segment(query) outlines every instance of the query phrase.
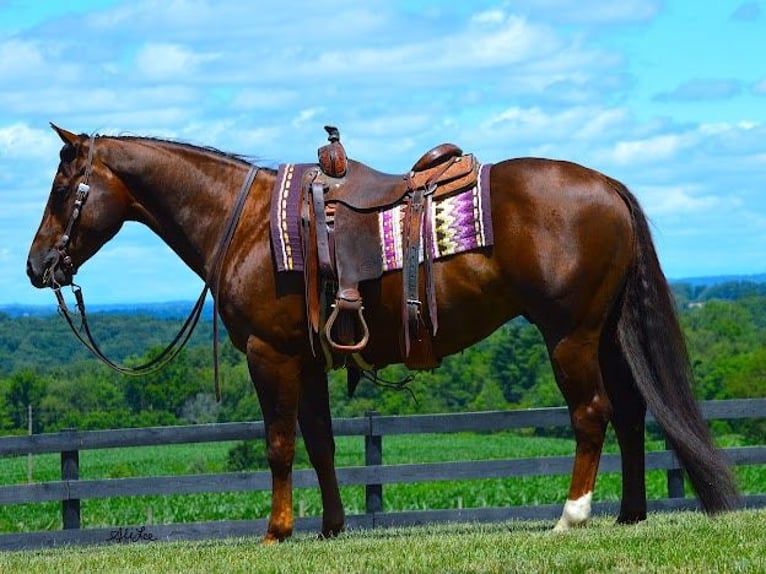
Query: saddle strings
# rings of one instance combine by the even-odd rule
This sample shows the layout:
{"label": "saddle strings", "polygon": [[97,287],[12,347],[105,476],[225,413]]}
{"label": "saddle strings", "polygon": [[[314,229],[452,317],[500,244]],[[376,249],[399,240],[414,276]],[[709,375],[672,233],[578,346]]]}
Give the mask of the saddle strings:
{"label": "saddle strings", "polygon": [[410,374],[397,381],[394,381],[383,378],[379,375],[377,370],[362,370],[360,373],[360,377],[379,387],[402,392],[405,391],[409,394],[417,406],[419,404],[415,395],[409,385],[415,380],[415,374]]}

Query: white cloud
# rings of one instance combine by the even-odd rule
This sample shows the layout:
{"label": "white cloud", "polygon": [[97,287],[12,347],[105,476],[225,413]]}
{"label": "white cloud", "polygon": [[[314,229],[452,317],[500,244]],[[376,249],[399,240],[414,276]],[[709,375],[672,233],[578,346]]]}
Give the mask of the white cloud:
{"label": "white cloud", "polygon": [[602,138],[627,125],[629,118],[629,112],[623,108],[613,108],[611,109],[599,110],[585,118],[584,126],[574,133],[579,138],[589,140],[596,140]]}
{"label": "white cloud", "polygon": [[224,33],[227,31],[218,29],[215,25],[227,20],[230,28],[242,23],[241,18],[228,19],[238,13],[243,16],[246,11],[237,8],[239,3],[216,3],[203,0],[137,0],[89,13],[83,20],[88,27],[96,30],[115,31],[121,32],[137,26],[145,30],[150,30],[166,28],[171,33],[191,29],[206,29],[211,33]]}
{"label": "white cloud", "polygon": [[149,80],[153,79],[166,81],[170,79],[183,78],[196,73],[200,64],[217,60],[221,56],[211,53],[205,54],[196,52],[180,45],[163,43],[148,43],[141,48],[136,56],[135,61],[136,68]]}
{"label": "white cloud", "polygon": [[30,157],[41,158],[47,158],[56,153],[60,146],[50,130],[33,129],[22,123],[17,123],[6,127],[0,127],[0,158],[21,159],[26,159]]}
{"label": "white cloud", "polygon": [[607,137],[626,125],[629,115],[625,109],[619,108],[572,107],[554,112],[549,112],[537,106],[529,108],[514,106],[490,117],[484,124],[484,128],[488,130],[501,129],[504,134],[514,134],[518,137],[533,140],[543,140],[549,143],[564,139],[568,140],[573,139],[597,141]]}
{"label": "white cloud", "polygon": [[666,186],[639,186],[635,190],[643,205],[651,215],[661,216],[666,215],[681,215],[686,213],[713,209],[721,205],[721,199],[712,195],[701,195],[697,186],[690,185],[688,186],[668,185]]}
{"label": "white cloud", "polygon": [[448,48],[441,61],[444,66],[450,61],[459,65],[492,66],[516,63],[531,59],[538,59],[542,56],[558,51],[561,47],[561,42],[553,30],[544,26],[531,24],[524,19],[511,15],[500,20],[499,15],[493,21],[477,21],[478,24],[491,24],[468,29],[463,35],[456,37],[454,42],[446,41]]}
{"label": "white cloud", "polygon": [[673,158],[682,149],[691,145],[695,139],[687,135],[671,134],[662,134],[644,139],[636,140],[619,141],[605,154],[607,158],[618,164],[629,164],[650,163]]}
{"label": "white cloud", "polygon": [[[40,70],[44,67],[45,59],[40,50],[39,45],[35,42],[12,39],[0,43],[0,77],[3,77],[6,81],[15,76],[26,76],[30,74],[30,71]],[[6,85],[3,89],[7,89]]]}
{"label": "white cloud", "polygon": [[660,10],[663,1],[637,0],[623,0],[619,2],[604,2],[600,0],[533,0],[527,4],[527,10],[533,14],[539,14],[558,22],[585,24],[600,24],[624,22],[642,22],[654,18]]}
{"label": "white cloud", "polygon": [[483,25],[484,24],[499,24],[506,20],[506,13],[499,9],[492,9],[474,14],[471,18],[471,22]]}
{"label": "white cloud", "polygon": [[[154,86],[145,86],[121,87],[117,85],[107,87],[91,86],[86,89],[76,85],[66,86],[55,85],[42,90],[25,90],[0,92],[0,109],[15,116],[42,118],[43,122],[52,121],[57,123],[64,122],[66,117],[86,118],[89,125],[88,129],[102,129],[104,122],[101,116],[119,115],[128,112],[144,112],[148,110],[177,107],[187,109],[200,101],[200,92],[193,87],[177,84],[161,84]],[[183,113],[188,116],[188,111]]]}
{"label": "white cloud", "polygon": [[257,89],[245,89],[237,93],[232,99],[230,103],[231,108],[237,110],[271,109],[282,107],[292,107],[300,97],[295,89],[267,89],[266,87]]}
{"label": "white cloud", "polygon": [[[554,64],[548,63],[533,75],[540,79],[537,85],[550,83],[563,78],[582,76],[579,66],[593,56],[547,26],[530,22],[523,18],[498,11],[489,14],[485,13],[440,34],[425,36],[414,34],[407,37],[393,38],[388,42],[358,43],[348,48],[338,41],[338,48],[326,49],[324,44],[318,44],[316,55],[306,50],[297,64],[289,62],[276,55],[279,68],[272,62],[270,70],[282,72],[286,66],[297,74],[311,77],[334,78],[335,82],[346,81],[355,83],[361,78],[387,83],[389,87],[401,85],[403,89],[416,89],[423,84],[432,85],[452,84],[460,77],[466,86],[484,69],[495,69],[499,72],[510,65],[530,66],[534,62],[554,60]],[[512,81],[523,87],[530,87],[530,78],[515,76]],[[552,68],[559,74],[551,78]]]}
{"label": "white cloud", "polygon": [[319,107],[317,108],[312,108],[300,110],[297,116],[293,119],[292,124],[293,126],[297,127],[305,124],[311,120],[319,114],[323,112],[323,108]]}

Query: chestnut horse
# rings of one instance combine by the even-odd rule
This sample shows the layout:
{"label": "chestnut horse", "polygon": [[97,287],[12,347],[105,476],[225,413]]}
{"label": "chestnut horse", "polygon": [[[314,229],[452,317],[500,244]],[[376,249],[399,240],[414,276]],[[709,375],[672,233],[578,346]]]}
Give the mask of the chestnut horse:
{"label": "chestnut horse", "polygon": [[[539,328],[545,340],[557,382],[567,403],[577,444],[568,496],[555,529],[562,530],[587,522],[606,428],[611,421],[621,449],[623,486],[618,523],[634,523],[646,518],[644,447],[646,408],[651,410],[684,467],[705,511],[724,511],[738,506],[738,494],[727,464],[716,450],[692,393],[690,368],[684,340],[643,212],[633,194],[620,182],[575,163],[524,157],[495,163],[490,172],[494,246],[437,260],[432,264],[440,325],[432,345],[437,358],[453,354],[482,339],[513,317],[524,315]],[[264,417],[272,481],[272,506],[265,542],[280,541],[291,535],[294,526],[292,476],[297,420],[320,487],[323,506],[322,534],[329,537],[344,529],[344,512],[335,473],[333,439],[325,364],[313,354],[308,337],[302,273],[277,273],[270,244],[269,212],[276,171],[259,167],[250,183],[236,230],[227,225],[241,188],[254,167],[243,158],[208,148],[150,138],[77,135],[53,126],[64,143],[47,205],[29,254],[26,270],[33,285],[39,288],[70,284],[74,273],[130,220],[144,223],[168,244],[193,271],[212,286],[222,320],[234,345],[245,353]],[[394,271],[361,285],[370,337],[362,358],[377,367],[404,361],[400,346],[402,273]],[[218,255],[222,235],[234,231],[223,260]],[[80,184],[86,179],[90,190],[86,197]]]}

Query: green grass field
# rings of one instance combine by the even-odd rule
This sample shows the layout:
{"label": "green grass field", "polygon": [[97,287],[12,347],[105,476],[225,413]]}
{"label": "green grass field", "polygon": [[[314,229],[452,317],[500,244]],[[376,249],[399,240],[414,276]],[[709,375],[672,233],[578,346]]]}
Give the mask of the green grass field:
{"label": "green grass field", "polygon": [[[270,504],[270,492],[254,492],[120,498],[84,500],[82,504],[82,528],[114,526],[163,524],[198,521],[267,518]],[[564,503],[569,481],[569,476],[553,476],[405,484],[384,486],[384,510],[389,511],[427,509],[489,507],[529,504]],[[472,434],[400,436],[385,437],[383,451],[384,462],[391,464],[400,463],[563,455],[572,454],[573,441],[566,439],[533,437],[507,432],[483,435]],[[80,477],[84,479],[171,475],[226,471],[227,454],[233,443],[207,443],[80,452]],[[0,507],[0,532],[26,532],[61,529],[61,504],[53,503],[8,505]],[[338,437],[337,466],[358,466],[364,463],[363,443],[360,437]],[[0,484],[21,484],[27,481],[27,456],[0,458]],[[766,493],[766,465],[737,468],[737,476],[744,493]],[[58,454],[34,456],[33,477],[35,482],[59,480],[60,474]],[[295,500],[296,512],[307,516],[321,515],[321,506],[318,489],[296,489]],[[618,500],[620,495],[620,475],[601,473],[597,483],[594,500]],[[341,490],[348,515],[364,513],[364,487],[347,487]],[[657,471],[648,473],[647,484],[649,498],[663,498],[667,495],[665,473]],[[719,443],[731,446],[738,444],[738,437],[720,437]],[[662,442],[651,442],[648,448],[663,449]],[[607,451],[616,452],[614,440],[607,443]]]}
{"label": "green grass field", "polygon": [[647,522],[632,526],[614,527],[612,519],[597,518],[588,527],[561,534],[552,533],[548,523],[514,522],[491,524],[441,525],[427,527],[348,532],[334,540],[321,540],[301,534],[280,545],[262,546],[256,538],[203,542],[156,543],[145,545],[61,548],[30,552],[0,552],[0,572],[48,573],[133,572],[193,573],[284,572],[296,573],[311,572],[333,573],[382,572],[402,573],[534,572],[766,572],[766,510],[731,513],[712,518],[696,513],[652,514]]}

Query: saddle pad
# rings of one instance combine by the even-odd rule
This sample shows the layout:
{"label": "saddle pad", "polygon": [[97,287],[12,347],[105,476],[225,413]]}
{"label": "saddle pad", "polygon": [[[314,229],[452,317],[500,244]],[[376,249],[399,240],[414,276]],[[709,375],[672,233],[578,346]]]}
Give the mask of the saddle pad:
{"label": "saddle pad", "polygon": [[[493,245],[493,235],[490,206],[489,173],[492,164],[482,164],[476,186],[461,192],[434,200],[430,204],[430,216],[433,223],[432,232],[433,260],[471,250]],[[403,268],[402,236],[402,227],[405,215],[405,205],[400,205],[379,213],[379,225],[384,272]],[[423,247],[426,242],[421,242],[420,260],[423,261]]]}
{"label": "saddle pad", "polygon": [[[489,172],[492,164],[483,164],[480,169],[477,185],[459,193],[432,201],[431,207],[434,259],[493,245],[493,236],[490,205]],[[276,181],[272,194],[271,217],[271,240],[277,271],[302,271],[304,263],[301,246],[300,221],[301,182],[306,171],[317,164],[281,164],[278,170]],[[404,206],[400,205],[378,213],[380,244],[383,257],[383,272],[402,268],[403,259],[401,240]]]}
{"label": "saddle pad", "polygon": [[276,181],[272,194],[270,225],[272,247],[278,271],[302,271],[304,263],[301,244],[300,221],[300,205],[302,180],[306,171],[311,168],[315,168],[317,164],[281,164],[278,169]]}

